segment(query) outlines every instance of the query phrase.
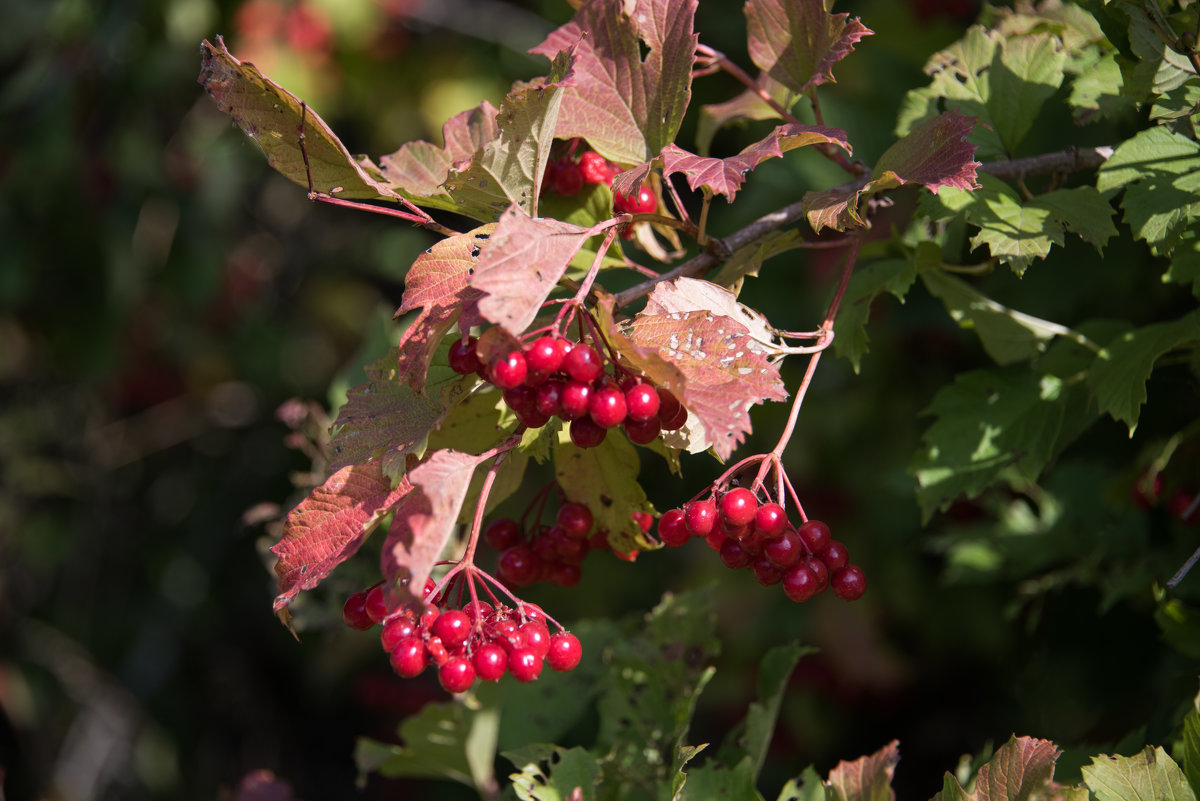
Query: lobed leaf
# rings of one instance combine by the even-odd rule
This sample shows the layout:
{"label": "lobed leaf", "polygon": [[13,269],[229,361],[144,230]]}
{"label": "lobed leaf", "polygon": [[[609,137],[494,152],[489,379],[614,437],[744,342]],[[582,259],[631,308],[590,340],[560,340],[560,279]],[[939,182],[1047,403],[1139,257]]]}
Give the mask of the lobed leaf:
{"label": "lobed leaf", "polygon": [[299,592],[314,588],[336,567],[355,553],[385,515],[408,496],[413,486],[404,480],[395,488],[384,474],[378,461],[359,465],[348,465],[336,471],[288,514],[285,520],[283,538],[270,549],[278,559],[274,569],[278,580],[279,593],[272,604],[275,611],[280,613]]}
{"label": "lobed leaf", "polygon": [[865,756],[851,762],[841,761],[831,771],[827,781],[836,801],[894,801],[895,795],[891,787],[891,783],[896,766],[899,761],[899,744],[897,740],[893,740],[874,754]]}
{"label": "lobed leaf", "polygon": [[1082,768],[1084,782],[1099,801],[1139,801],[1143,799],[1154,799],[1158,801],[1195,801],[1196,796],[1179,767],[1161,747],[1152,748],[1148,745],[1142,752],[1132,757],[1112,756],[1094,756],[1091,764]]}
{"label": "lobed leaf", "polygon": [[515,205],[505,211],[483,249],[474,272],[467,280],[470,288],[482,294],[477,304],[480,315],[485,319],[501,326],[513,336],[519,336],[535,319],[543,303],[565,273],[573,257],[591,234],[591,230],[548,218],[531,218]]}
{"label": "lobed leaf", "polygon": [[748,0],[744,8],[747,19],[749,53],[754,63],[765,73],[794,92],[802,94],[823,83],[835,81],[832,71],[834,65],[848,55],[859,40],[873,33],[856,18],[851,20],[848,13],[832,14],[828,12],[826,0]]}
{"label": "lobed leaf", "polygon": [[[552,32],[547,39],[529,52],[550,57],[570,48],[575,48],[574,85],[565,91],[555,133],[560,138],[584,137],[597,152],[619,164],[636,164],[648,161],[674,140],[691,96],[691,71],[698,37],[693,28],[697,0],[634,0],[628,3],[591,0],[580,5],[572,21]],[[642,42],[647,50],[642,56]]]}
{"label": "lobed leaf", "polygon": [[456,165],[467,163],[489,143],[496,140],[499,135],[498,120],[499,110],[486,100],[474,108],[466,110],[448,119],[442,126],[443,147],[424,141],[408,142],[393,153],[380,158],[379,168],[383,176],[391,185],[428,206],[453,209],[457,206],[443,186]]}
{"label": "lobed leaf", "polygon": [[1097,180],[1097,188],[1102,194],[1124,188],[1121,205],[1125,212],[1125,220],[1137,236],[1151,244],[1156,253],[1170,253],[1181,237],[1185,226],[1200,215],[1200,145],[1183,135],[1173,133],[1161,125],[1140,132],[1119,146],[1101,168]]}

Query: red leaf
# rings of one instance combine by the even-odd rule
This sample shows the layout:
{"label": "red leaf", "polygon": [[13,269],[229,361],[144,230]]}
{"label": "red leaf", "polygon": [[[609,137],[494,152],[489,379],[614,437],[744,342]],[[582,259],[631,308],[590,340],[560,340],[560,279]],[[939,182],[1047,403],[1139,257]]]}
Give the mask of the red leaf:
{"label": "red leaf", "polygon": [[438,450],[406,475],[414,489],[398,506],[381,554],[381,564],[386,586],[394,589],[392,600],[401,604],[420,604],[423,600],[419,595],[432,568],[441,555],[455,528],[475,468],[484,460],[480,457],[452,450]]}
{"label": "red leaf", "polygon": [[443,186],[452,169],[467,163],[489,142],[498,137],[497,110],[491,103],[485,101],[478,106],[451,117],[442,127],[444,148],[425,141],[408,142],[397,151],[380,159],[380,167],[384,176],[392,185],[413,197],[424,198],[447,194]]}
{"label": "red leaf", "polygon": [[852,51],[856,42],[873,33],[856,19],[850,20],[847,13],[833,14],[826,11],[826,0],[748,0],[745,7],[748,25],[750,56],[757,66],[776,80],[798,93],[804,93],[817,85],[835,80],[832,74],[832,67]]}
{"label": "red leaf", "polygon": [[560,280],[571,260],[589,235],[587,229],[549,218],[531,218],[514,205],[503,214],[483,251],[474,274],[469,280],[469,286],[485,295],[478,302],[479,313],[487,320],[502,326],[513,336],[519,336],[535,318],[543,303]]}
{"label": "red leaf", "polygon": [[442,239],[417,258],[406,276],[404,295],[397,316],[417,308],[423,310],[404,332],[399,342],[398,371],[416,393],[423,394],[429,365],[435,351],[450,328],[462,317],[462,326],[469,327],[481,321],[475,304],[483,294],[468,285],[468,280],[478,264],[481,252],[495,226],[490,223],[471,232]]}
{"label": "red leaf", "polygon": [[691,189],[708,188],[713,194],[724,195],[731,203],[744,181],[746,174],[764,160],[783,156],[784,152],[801,147],[822,143],[840,145],[849,155],[851,148],[843,131],[827,127],[790,124],[776,127],[769,136],[743,149],[738,155],[721,159],[697,156],[669,143],[662,151],[664,176],[678,171],[686,176]]}
{"label": "red leaf", "polygon": [[[609,0],[591,0],[580,7],[572,21],[552,32],[548,38],[530,52],[551,57],[576,45],[575,86],[567,89],[560,109],[556,134],[559,138],[583,137],[603,156],[624,165],[647,161],[674,139],[690,98],[691,73],[698,36],[692,31],[697,0],[636,0],[632,3]],[[641,41],[647,50],[643,59]]]}
{"label": "red leaf", "polygon": [[852,762],[842,761],[829,773],[828,782],[833,788],[837,797],[844,799],[854,799],[864,801],[868,799],[875,801],[884,798],[895,799],[895,794],[890,785],[899,759],[898,741],[894,740],[874,754],[862,757]]}
{"label": "red leaf", "polygon": [[406,480],[394,489],[377,461],[362,465],[351,465],[338,470],[289,513],[285,521],[283,538],[270,549],[279,558],[275,567],[280,593],[274,601],[274,611],[279,612],[301,591],[315,587],[339,564],[354,554],[381,519],[412,487]]}
{"label": "red leaf", "polygon": [[972,801],[1021,801],[1042,795],[1053,778],[1055,763],[1061,752],[1051,741],[1032,738],[1012,736],[995,754],[989,762],[980,768],[976,778],[974,791],[967,797]]}

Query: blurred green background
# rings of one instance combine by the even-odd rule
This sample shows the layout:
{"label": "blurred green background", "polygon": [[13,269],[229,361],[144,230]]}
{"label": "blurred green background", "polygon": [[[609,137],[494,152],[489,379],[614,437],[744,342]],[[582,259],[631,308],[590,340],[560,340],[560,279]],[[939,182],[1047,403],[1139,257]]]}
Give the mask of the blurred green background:
{"label": "blurred green background", "polygon": [[[524,52],[572,13],[564,2],[514,5],[493,0],[221,0],[7,3],[0,32],[0,555],[0,759],[5,800],[248,797],[269,770],[302,798],[441,796],[442,788],[373,780],[357,791],[351,752],[357,734],[389,739],[399,718],[442,694],[431,681],[394,679],[374,637],[344,630],[336,620],[341,601],[376,569],[367,553],[307,600],[302,644],[274,620],[265,518],[297,501],[312,462],[299,446],[320,418],[302,418],[295,432],[275,412],[293,397],[327,408],[389,339],[408,263],[434,240],[395,221],[309,203],[302,189],[279,178],[197,85],[200,40],[224,33],[231,50],[310,103],[357,153],[384,154],[417,137],[437,141],[442,120],[545,70]],[[860,377],[831,359],[823,365],[789,455],[789,468],[812,515],[826,519],[868,571],[869,596],[851,606],[826,597],[802,608],[723,569],[705,549],[645,555],[631,566],[603,554],[590,558],[579,588],[530,592],[562,620],[638,613],[666,592],[717,581],[724,651],[716,680],[701,702],[692,742],[718,738],[752,698],[755,660],[772,643],[794,638],[824,649],[797,669],[768,771],[768,792],[811,762],[822,771],[899,737],[904,758],[896,780],[903,797],[930,797],[959,756],[1014,733],[1056,738],[1062,745],[1106,747],[1126,736],[1165,738],[1196,681],[1196,663],[1160,644],[1148,584],[1173,573],[1196,539],[1161,508],[1143,512],[1127,501],[1135,474],[1195,412],[1195,374],[1182,364],[1159,371],[1137,442],[1105,422],[1056,468],[1054,491],[1087,513],[1071,530],[996,539],[993,518],[1016,502],[1000,493],[921,528],[905,466],[920,436],[918,413],[950,375],[985,362],[977,343],[917,292],[904,306],[884,302],[870,330],[873,350]],[[824,97],[826,121],[843,128],[867,162],[886,148],[903,91],[921,83],[924,59],[959,35],[976,10],[962,1],[840,4],[877,31],[844,64]],[[997,275],[989,288],[1031,312],[1069,323],[1107,313],[1145,323],[1182,306],[1183,297],[1163,288],[1144,249],[1124,240],[1112,243],[1102,266],[1092,250],[1070,248],[1021,282]],[[819,255],[768,268],[744,296],[786,327],[802,328],[823,309],[833,264]],[[799,154],[754,175],[738,208],[713,210],[719,233],[797,198],[796,184],[811,185],[829,170]],[[685,480],[670,479],[648,455],[650,497],[662,511],[689,498],[720,471],[708,458],[687,458]],[[747,66],[740,4],[701,3],[700,38]],[[762,409],[746,453],[772,446],[787,409]],[[1168,476],[1168,493],[1196,489],[1195,449],[1183,448]],[[697,85],[695,104],[729,99],[738,87],[720,76]],[[720,134],[713,149],[733,152],[754,130]],[[1059,147],[1077,135],[1048,126],[1044,147]]]}

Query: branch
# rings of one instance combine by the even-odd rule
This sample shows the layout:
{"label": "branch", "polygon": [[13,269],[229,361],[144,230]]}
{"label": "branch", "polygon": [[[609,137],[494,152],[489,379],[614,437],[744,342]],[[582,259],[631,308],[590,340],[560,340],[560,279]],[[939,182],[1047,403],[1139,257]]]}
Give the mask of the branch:
{"label": "branch", "polygon": [[1113,153],[1113,147],[1101,146],[1088,148],[1069,147],[1060,151],[1020,159],[983,163],[979,170],[993,176],[1004,179],[1014,179],[1027,176],[1053,173],[1074,172],[1098,169]]}

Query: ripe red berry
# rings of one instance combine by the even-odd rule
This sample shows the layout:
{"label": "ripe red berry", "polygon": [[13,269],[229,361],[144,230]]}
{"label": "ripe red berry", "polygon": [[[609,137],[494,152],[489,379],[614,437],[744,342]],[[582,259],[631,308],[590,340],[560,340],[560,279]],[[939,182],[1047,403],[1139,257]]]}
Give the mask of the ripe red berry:
{"label": "ripe red berry", "polygon": [[544,659],[550,649],[550,634],[545,623],[539,620],[531,620],[518,627],[525,638],[526,647],[532,650],[540,657]]}
{"label": "ripe red berry", "polygon": [[830,573],[828,568],[822,559],[814,556],[810,556],[803,560],[803,561],[815,575],[818,581],[817,594],[822,592],[830,585]]}
{"label": "ripe red berry", "polygon": [[390,653],[389,660],[394,671],[401,677],[410,678],[417,676],[424,670],[426,664],[427,652],[423,641],[416,637],[409,637],[400,641]]}
{"label": "ripe red berry", "polygon": [[684,518],[684,512],[680,509],[670,509],[659,519],[657,528],[659,539],[666,545],[672,547],[680,547],[690,539],[691,535],[687,529]]}
{"label": "ripe red berry", "polygon": [[637,383],[625,390],[625,401],[629,418],[639,421],[646,421],[657,418],[661,404],[659,396],[654,387],[645,383]]}
{"label": "ripe red berry", "polygon": [[581,417],[572,421],[569,428],[569,434],[573,443],[580,448],[592,448],[602,444],[608,430],[600,426],[590,417]]}
{"label": "ripe red berry", "polygon": [[596,424],[605,429],[620,425],[624,421],[627,412],[625,396],[617,386],[605,386],[592,393],[589,403],[589,415]]}
{"label": "ripe red berry", "polygon": [[565,385],[563,381],[556,379],[551,379],[536,387],[535,409],[548,417],[561,416],[560,398]]}
{"label": "ripe red berry", "polygon": [[590,510],[584,503],[569,502],[560,507],[556,516],[556,522],[569,537],[579,540],[587,537],[593,527],[593,516]]}
{"label": "ripe red berry", "polygon": [[636,511],[631,513],[631,518],[636,522],[643,532],[648,533],[653,526],[654,520],[653,516],[649,512],[641,511]]}
{"label": "ripe red berry", "polygon": [[645,445],[651,443],[661,435],[661,427],[659,421],[655,418],[643,421],[638,421],[627,417],[622,426],[625,433],[632,443]]}
{"label": "ripe red berry", "polygon": [[715,528],[705,538],[706,544],[713,550],[719,552],[728,538],[723,532]]}
{"label": "ripe red berry", "polygon": [[448,354],[449,367],[456,373],[465,375],[477,372],[482,366],[476,351],[477,337],[471,336],[464,340],[460,339],[451,344]]}
{"label": "ripe red berry", "polygon": [[820,555],[824,553],[831,543],[830,530],[826,524],[818,520],[809,520],[798,527],[797,532],[808,551],[814,555]]}
{"label": "ripe red berry", "polygon": [[553,635],[550,639],[550,648],[545,660],[553,670],[560,672],[570,671],[577,667],[582,658],[582,648],[578,639],[569,632],[562,631]]}
{"label": "ripe red berry", "polygon": [[431,631],[432,635],[440,638],[444,646],[451,651],[455,650],[469,639],[473,626],[468,614],[455,608],[441,613],[433,625]]}
{"label": "ripe red berry", "polygon": [[503,391],[502,396],[506,405],[519,416],[536,409],[537,389],[526,384],[520,384]]}
{"label": "ripe red berry", "polygon": [[603,361],[595,349],[584,343],[577,343],[563,359],[562,368],[573,380],[584,383],[590,383],[600,376],[603,370]]}
{"label": "ripe red berry", "polygon": [[587,416],[592,392],[591,384],[572,380],[567,382],[561,391],[559,399],[559,416],[564,420],[573,421]]}
{"label": "ripe red berry", "polygon": [[541,563],[538,557],[529,547],[519,543],[507,549],[501,553],[498,563],[498,573],[506,582],[518,587],[526,586],[537,580]]}
{"label": "ripe red berry", "polygon": [[857,565],[849,564],[831,573],[830,582],[834,592],[840,599],[848,601],[856,600],[864,594],[866,587],[866,580],[863,571]]}
{"label": "ripe red berry", "polygon": [[560,369],[565,353],[558,344],[560,338],[549,336],[543,336],[531,343],[525,352],[525,357],[528,368],[533,371],[548,374],[554,373]]}
{"label": "ripe red berry", "polygon": [[382,649],[390,653],[403,640],[417,634],[416,620],[406,614],[402,614],[392,618],[385,623],[381,632],[380,638]]}
{"label": "ripe red berry", "polygon": [[518,682],[528,683],[537,679],[541,672],[543,665],[543,659],[532,650],[528,648],[515,648],[509,654],[508,670]]}
{"label": "ripe red berry", "polygon": [[524,383],[528,370],[523,353],[517,349],[497,355],[491,362],[489,372],[493,384],[502,389],[510,389]]}
{"label": "ripe red berry", "polygon": [[798,534],[793,529],[787,529],[781,536],[767,541],[763,548],[763,554],[774,564],[782,568],[788,568],[797,563],[806,552]]}
{"label": "ripe red berry", "polygon": [[750,566],[755,576],[756,581],[764,586],[771,586],[781,582],[785,569],[773,564],[765,554],[755,558]]}
{"label": "ripe red berry", "polygon": [[738,540],[731,538],[727,538],[722,544],[720,550],[720,557],[723,563],[730,569],[740,569],[748,566],[752,560],[752,555],[746,551]]}
{"label": "ripe red berry", "polygon": [[613,208],[615,213],[650,213],[655,211],[657,207],[657,201],[653,192],[647,187],[642,186],[630,195],[624,195],[614,192]]}
{"label": "ripe red berry", "polygon": [[549,565],[548,581],[558,587],[572,587],[577,586],[581,579],[580,565],[561,559]]}
{"label": "ripe red berry", "polygon": [[736,487],[725,492],[720,498],[718,506],[722,519],[734,526],[747,526],[755,520],[758,504],[754,494],[744,487]]}
{"label": "ripe red berry", "polygon": [[664,415],[660,408],[659,420],[662,430],[667,431],[673,431],[682,428],[686,423],[688,419],[688,411],[681,405],[679,405],[673,415],[669,416]]}
{"label": "ripe red berry", "polygon": [[522,535],[520,524],[512,518],[499,518],[494,520],[484,529],[483,536],[488,545],[499,551],[503,551],[519,543]]}
{"label": "ripe red berry", "polygon": [[439,683],[446,691],[453,693],[461,693],[469,689],[476,679],[476,671],[471,660],[464,656],[453,656],[440,666],[438,673]]}
{"label": "ripe red berry", "polygon": [[554,191],[558,194],[564,196],[573,196],[581,190],[584,182],[584,177],[578,165],[570,161],[559,162],[559,168],[553,173],[552,184]]}
{"label": "ripe red berry", "polygon": [[774,502],[769,502],[760,506],[757,511],[754,522],[755,530],[765,539],[773,539],[782,535],[788,524],[787,516],[782,506]]}
{"label": "ripe red berry", "polygon": [[504,674],[508,665],[508,654],[500,645],[493,643],[486,643],[476,649],[471,659],[478,678],[484,681],[498,681]]}
{"label": "ripe red berry", "polygon": [[819,554],[820,558],[824,561],[830,571],[833,572],[848,564],[848,551],[845,545],[838,541],[831,540],[823,553]]}
{"label": "ripe red berry", "polygon": [[717,518],[716,504],[710,500],[697,500],[686,505],[684,512],[685,526],[691,535],[695,537],[705,537],[715,529]]}
{"label": "ripe red berry", "polygon": [[382,623],[388,614],[388,609],[382,586],[376,586],[367,592],[364,604],[365,611],[369,618],[376,623]]}
{"label": "ripe red berry", "polygon": [[343,609],[343,620],[348,627],[356,630],[363,631],[371,628],[376,623],[367,613],[365,605],[368,594],[365,590],[351,594],[346,600]]}
{"label": "ripe red berry", "polygon": [[607,185],[612,183],[612,173],[606,159],[598,153],[591,151],[587,151],[580,155],[579,166],[584,181],[590,184],[600,184]]}
{"label": "ripe red berry", "polygon": [[549,421],[550,417],[535,409],[531,409],[524,411],[516,412],[519,422],[527,428],[532,429],[537,429],[542,427]]}
{"label": "ripe red berry", "polygon": [[462,610],[472,622],[481,621],[486,620],[493,610],[492,606],[488,602],[479,600],[467,602],[462,608]]}
{"label": "ripe red berry", "polygon": [[800,563],[786,570],[782,579],[782,588],[789,599],[795,602],[804,602],[815,596],[819,585],[819,579],[805,563]]}

